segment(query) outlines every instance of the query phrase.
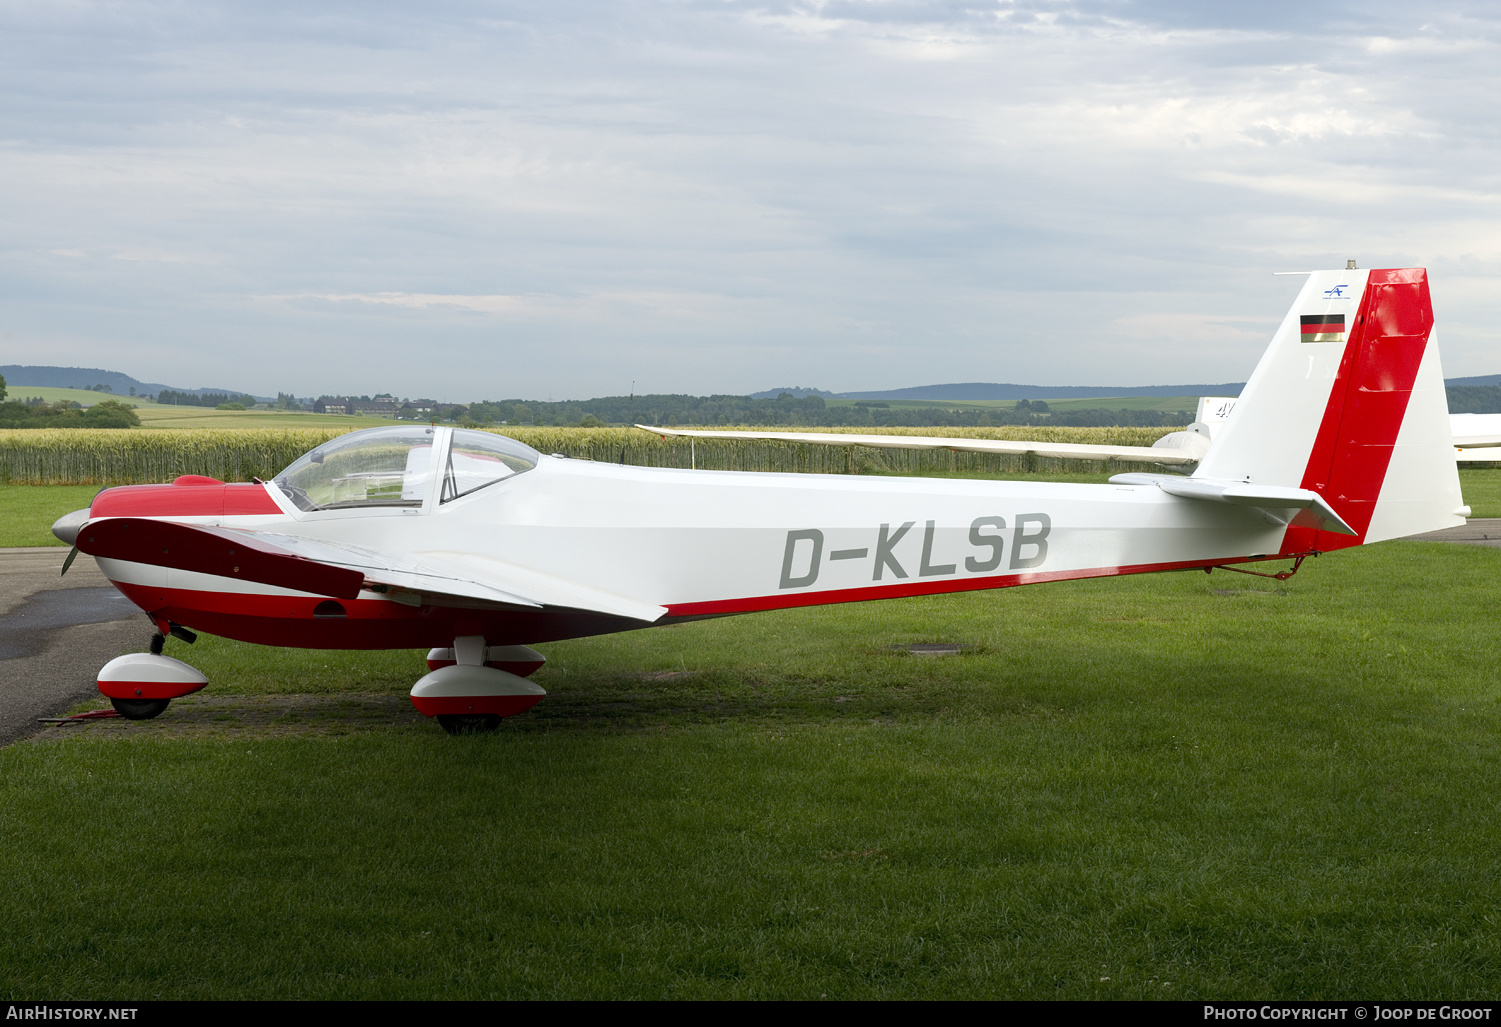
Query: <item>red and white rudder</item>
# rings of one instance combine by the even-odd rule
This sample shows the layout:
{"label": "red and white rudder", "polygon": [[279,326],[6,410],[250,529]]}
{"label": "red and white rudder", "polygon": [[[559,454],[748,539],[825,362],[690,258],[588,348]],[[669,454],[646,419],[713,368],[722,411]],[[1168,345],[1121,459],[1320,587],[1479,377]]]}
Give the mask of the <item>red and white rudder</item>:
{"label": "red and white rudder", "polygon": [[1462,503],[1426,271],[1419,269],[1321,271],[1312,273],[1192,478],[1308,489],[1319,494],[1357,534],[1342,535],[1295,520],[1287,530],[1281,552],[1325,551],[1459,525],[1468,512]]}

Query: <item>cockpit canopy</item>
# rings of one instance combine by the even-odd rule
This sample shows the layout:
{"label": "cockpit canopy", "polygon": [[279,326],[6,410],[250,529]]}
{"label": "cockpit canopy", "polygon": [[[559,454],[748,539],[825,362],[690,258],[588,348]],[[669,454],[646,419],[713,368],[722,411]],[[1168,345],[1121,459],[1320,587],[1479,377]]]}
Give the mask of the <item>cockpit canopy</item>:
{"label": "cockpit canopy", "polygon": [[[420,507],[426,500],[435,477],[441,479],[440,502],[447,502],[536,466],[541,454],[514,440],[484,431],[439,429],[425,426],[399,426],[358,431],[333,439],[301,457],[273,479],[276,485],[303,511],[379,506]],[[452,435],[446,450],[435,459],[434,444],[442,444],[445,435]]]}
{"label": "cockpit canopy", "polygon": [[445,464],[440,501],[445,503],[508,477],[535,467],[540,458],[538,452],[510,438],[485,431],[457,429],[452,432],[452,439]]}

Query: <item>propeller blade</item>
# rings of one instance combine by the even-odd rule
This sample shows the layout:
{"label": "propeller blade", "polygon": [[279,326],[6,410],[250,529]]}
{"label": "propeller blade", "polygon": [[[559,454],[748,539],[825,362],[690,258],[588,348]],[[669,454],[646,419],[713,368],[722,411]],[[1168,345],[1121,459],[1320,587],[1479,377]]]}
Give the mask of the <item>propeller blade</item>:
{"label": "propeller blade", "polygon": [[60,577],[66,574],[69,568],[70,568],[79,552],[78,546],[74,545],[67,556],[61,570]]}

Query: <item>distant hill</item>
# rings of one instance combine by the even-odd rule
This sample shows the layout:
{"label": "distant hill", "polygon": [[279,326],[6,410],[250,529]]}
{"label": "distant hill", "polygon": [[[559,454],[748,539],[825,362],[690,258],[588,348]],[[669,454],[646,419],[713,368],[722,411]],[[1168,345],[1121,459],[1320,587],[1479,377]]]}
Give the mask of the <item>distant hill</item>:
{"label": "distant hill", "polygon": [[895,399],[964,401],[1143,396],[1159,397],[1239,395],[1245,383],[1170,385],[1138,387],[1039,386],[1004,383],[951,383],[882,391],[841,393],[840,398],[871,400],[890,400]]}
{"label": "distant hill", "polygon": [[757,399],[776,399],[782,394],[788,394],[795,398],[800,399],[812,395],[820,396],[826,398],[840,398],[834,393],[818,389],[799,387],[788,387],[784,388],[767,390],[750,394],[748,398]]}
{"label": "distant hill", "polygon": [[[1007,383],[950,383],[881,391],[835,393],[817,389],[800,387],[768,390],[750,394],[750,398],[775,399],[780,393],[788,393],[797,398],[813,395],[829,398],[864,400],[903,400],[960,401],[1003,400],[1144,396],[1161,397],[1238,396],[1246,383],[1194,384],[1129,387],[1121,386],[1044,386]],[[1445,384],[1450,387],[1501,386],[1501,374],[1446,379]]]}
{"label": "distant hill", "polygon": [[809,396],[862,400],[893,400],[963,401],[1145,396],[1152,397],[1238,395],[1245,383],[1200,384],[1136,387],[1114,386],[1045,386],[1004,383],[951,383],[881,391],[835,393],[814,388],[794,387],[767,390],[749,394],[751,399],[774,399],[784,393],[799,399]]}
{"label": "distant hill", "polygon": [[129,397],[133,387],[137,396],[154,396],[165,389],[194,394],[217,393],[240,395],[245,391],[213,387],[185,388],[157,383],[143,382],[123,373],[103,369],[30,365],[2,365],[0,369],[9,389],[36,387],[91,389],[98,385],[108,385],[112,395]]}
{"label": "distant hill", "polygon": [[[1184,397],[1240,395],[1245,383],[1194,384],[1147,386],[1044,386],[1007,383],[947,383],[890,390],[840,393],[800,386],[766,390],[749,394],[750,399],[775,399],[784,393],[800,400],[810,397],[873,400],[967,401],[1109,397]],[[31,365],[2,365],[0,371],[11,391],[31,387],[88,389],[107,384],[113,395],[129,397],[133,387],[137,396],[154,396],[165,390],[201,395],[215,393],[242,395],[243,390],[214,387],[187,388],[137,380],[129,375],[104,369]],[[1445,386],[1471,388],[1501,386],[1501,374],[1446,379]]]}

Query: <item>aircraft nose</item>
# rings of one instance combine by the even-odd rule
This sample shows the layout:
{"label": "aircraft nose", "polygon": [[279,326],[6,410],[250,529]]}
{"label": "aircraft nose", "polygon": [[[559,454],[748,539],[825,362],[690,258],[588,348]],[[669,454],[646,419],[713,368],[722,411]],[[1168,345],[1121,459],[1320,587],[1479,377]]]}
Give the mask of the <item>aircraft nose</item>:
{"label": "aircraft nose", "polygon": [[70,545],[76,544],[77,537],[84,524],[88,521],[90,512],[89,508],[83,508],[64,515],[53,524],[51,529],[53,534],[61,541]]}

